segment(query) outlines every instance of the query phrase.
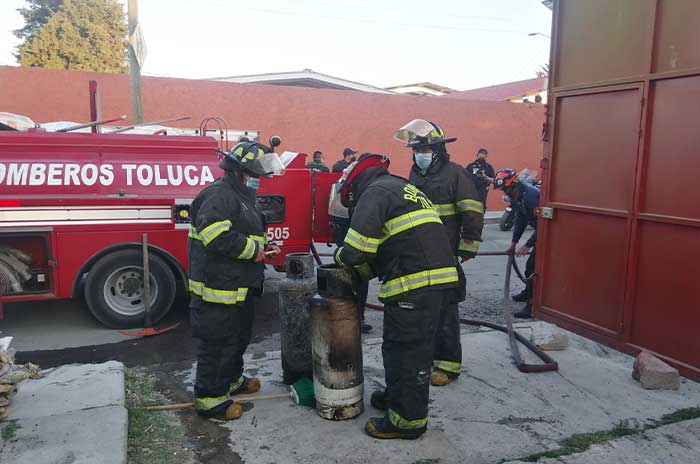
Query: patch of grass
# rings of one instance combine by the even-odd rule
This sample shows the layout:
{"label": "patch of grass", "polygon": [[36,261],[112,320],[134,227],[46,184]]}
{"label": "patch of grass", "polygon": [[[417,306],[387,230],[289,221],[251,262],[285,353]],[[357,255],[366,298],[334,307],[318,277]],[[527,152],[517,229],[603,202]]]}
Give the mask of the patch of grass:
{"label": "patch of grass", "polygon": [[693,419],[700,418],[700,407],[693,407],[689,408],[681,409],[672,413],[664,415],[658,420],[654,424],[654,428],[674,423]]}
{"label": "patch of grass", "polygon": [[155,378],[135,369],[126,369],[126,403],[129,418],[128,435],[128,463],[133,464],[184,464],[193,462],[193,451],[184,447],[185,439],[183,429],[174,413],[170,412],[143,411],[143,407],[164,402],[164,397],[155,389]]}
{"label": "patch of grass", "polygon": [[544,452],[533,454],[521,459],[526,462],[536,462],[540,459],[545,458],[557,458],[563,456],[582,452],[588,449],[594,444],[606,442],[614,439],[634,434],[642,430],[637,424],[630,426],[629,421],[625,420],[616,424],[613,428],[609,430],[586,433],[575,434],[565,439],[560,442],[561,448]]}
{"label": "patch of grass", "polygon": [[16,419],[8,422],[2,430],[1,434],[3,441],[10,441],[16,438],[16,433],[19,428]]}
{"label": "patch of grass", "polygon": [[667,414],[645,426],[640,426],[639,423],[630,424],[628,420],[621,421],[609,430],[587,433],[576,434],[560,441],[561,448],[533,454],[519,459],[526,462],[536,462],[544,458],[555,458],[585,451],[595,444],[602,443],[626,436],[639,433],[666,425],[698,418],[700,418],[700,407],[692,407],[678,410],[672,413]]}

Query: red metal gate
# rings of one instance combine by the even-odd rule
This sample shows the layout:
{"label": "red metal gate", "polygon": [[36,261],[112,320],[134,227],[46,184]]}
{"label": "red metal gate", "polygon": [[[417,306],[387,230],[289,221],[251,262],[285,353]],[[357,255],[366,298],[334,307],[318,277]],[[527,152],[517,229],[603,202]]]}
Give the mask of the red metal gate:
{"label": "red metal gate", "polygon": [[542,219],[538,246],[536,315],[633,354],[640,349],[648,349],[682,369],[684,374],[700,380],[700,289],[696,283],[700,274],[700,189],[695,185],[700,171],[700,17],[700,2],[668,0],[562,0],[555,2],[548,124],[545,143],[543,206],[554,208],[553,220]]}

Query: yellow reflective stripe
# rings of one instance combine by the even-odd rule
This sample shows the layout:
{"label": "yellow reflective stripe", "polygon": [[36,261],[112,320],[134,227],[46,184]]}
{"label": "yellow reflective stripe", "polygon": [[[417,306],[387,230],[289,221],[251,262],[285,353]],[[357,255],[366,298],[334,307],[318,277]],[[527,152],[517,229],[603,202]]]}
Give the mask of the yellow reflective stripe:
{"label": "yellow reflective stripe", "polygon": [[226,304],[235,304],[244,302],[247,296],[248,288],[239,288],[236,290],[218,290],[205,287],[201,296],[204,301],[213,303]]}
{"label": "yellow reflective stripe", "polygon": [[471,252],[475,253],[478,252],[479,247],[481,242],[477,241],[466,241],[462,239],[459,244],[458,250],[461,251]]}
{"label": "yellow reflective stripe", "polygon": [[343,248],[342,246],[340,249],[338,249],[334,255],[334,260],[336,263],[338,265],[342,267],[346,267],[346,266],[343,262],[340,255],[341,255]]}
{"label": "yellow reflective stripe", "polygon": [[264,246],[268,242],[266,236],[254,235],[247,236],[262,246]]}
{"label": "yellow reflective stripe", "polygon": [[384,282],[381,286],[379,296],[381,298],[386,298],[428,286],[445,284],[447,283],[458,282],[458,275],[456,267],[446,267],[418,272],[413,274],[403,276]]}
{"label": "yellow reflective stripe", "polygon": [[200,240],[201,242],[201,238],[194,227],[195,226],[191,226],[189,230],[188,237],[193,239],[196,240]]}
{"label": "yellow reflective stripe", "polygon": [[434,360],[433,365],[434,367],[447,372],[451,373],[460,374],[461,372],[461,363],[457,362],[442,360]]}
{"label": "yellow reflective stripe", "polygon": [[204,285],[202,282],[195,281],[189,278],[188,282],[189,284],[189,288],[190,292],[194,293],[197,295],[201,296],[203,291]]}
{"label": "yellow reflective stripe", "polygon": [[384,225],[384,229],[386,234],[382,241],[386,240],[390,236],[395,235],[411,228],[424,224],[433,222],[436,223],[442,223],[438,214],[435,209],[422,209],[404,214],[387,221]]}
{"label": "yellow reflective stripe", "polygon": [[246,237],[246,246],[238,257],[238,259],[248,260],[253,258],[255,255],[256,245],[255,247],[255,242],[253,239]]}
{"label": "yellow reflective stripe", "polygon": [[372,253],[376,253],[379,246],[381,242],[381,239],[373,238],[363,235],[351,228],[348,231],[344,240],[344,243],[360,251],[365,252]]}
{"label": "yellow reflective stripe", "polygon": [[222,233],[227,231],[231,228],[232,224],[230,220],[223,221],[219,221],[211,224],[198,233],[200,237],[205,246],[206,246],[217,237]]}
{"label": "yellow reflective stripe", "polygon": [[231,383],[229,389],[229,395],[236,391],[243,383],[245,379],[245,377],[240,375],[239,379]]}
{"label": "yellow reflective stripe", "polygon": [[234,304],[244,302],[247,296],[248,288],[239,288],[235,290],[223,290],[213,289],[205,286],[204,283],[189,279],[189,290],[196,295],[200,296],[204,301],[213,303],[228,304]]}
{"label": "yellow reflective stripe", "polygon": [[406,430],[407,429],[411,430],[426,427],[427,423],[427,418],[412,420],[405,419],[392,409],[388,409],[388,414],[390,422],[397,428]]}
{"label": "yellow reflective stripe", "polygon": [[195,398],[194,403],[195,408],[199,410],[206,411],[210,410],[230,400],[227,395],[217,397],[211,397]]}
{"label": "yellow reflective stripe", "polygon": [[482,202],[477,200],[467,199],[457,201],[456,205],[456,209],[460,212],[475,212],[479,214],[484,214],[484,206]]}
{"label": "yellow reflective stripe", "polygon": [[436,204],[434,205],[437,211],[440,216],[446,216],[455,215],[457,214],[457,210],[454,204]]}

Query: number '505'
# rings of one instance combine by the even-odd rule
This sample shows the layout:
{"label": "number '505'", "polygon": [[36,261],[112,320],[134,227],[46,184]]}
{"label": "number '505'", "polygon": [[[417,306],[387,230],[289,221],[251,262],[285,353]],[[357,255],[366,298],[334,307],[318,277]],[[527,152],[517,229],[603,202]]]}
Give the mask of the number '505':
{"label": "number '505'", "polygon": [[285,240],[289,238],[290,234],[289,227],[269,227],[266,233],[268,240]]}

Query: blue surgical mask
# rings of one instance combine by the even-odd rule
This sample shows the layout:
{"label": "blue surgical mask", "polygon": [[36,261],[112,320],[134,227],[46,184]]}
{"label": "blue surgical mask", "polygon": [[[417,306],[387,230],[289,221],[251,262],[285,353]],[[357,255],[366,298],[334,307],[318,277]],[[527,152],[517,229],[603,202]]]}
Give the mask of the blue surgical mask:
{"label": "blue surgical mask", "polygon": [[433,158],[433,153],[414,153],[415,161],[416,165],[418,166],[420,170],[425,171],[428,169],[432,162]]}
{"label": "blue surgical mask", "polygon": [[246,187],[253,190],[257,191],[259,187],[260,182],[260,178],[248,177],[246,181]]}

